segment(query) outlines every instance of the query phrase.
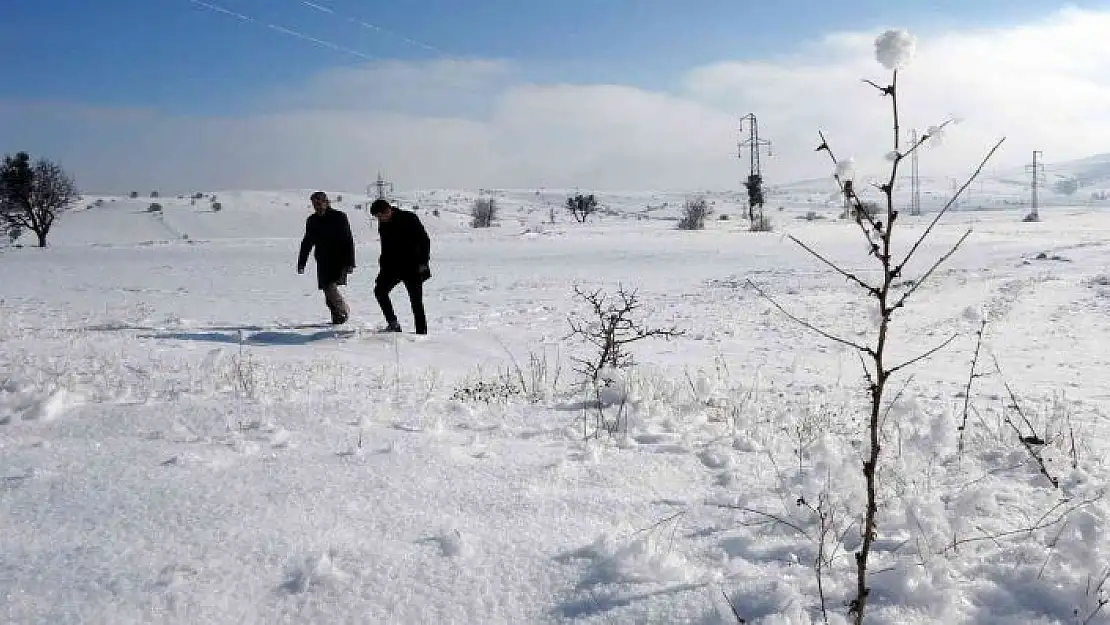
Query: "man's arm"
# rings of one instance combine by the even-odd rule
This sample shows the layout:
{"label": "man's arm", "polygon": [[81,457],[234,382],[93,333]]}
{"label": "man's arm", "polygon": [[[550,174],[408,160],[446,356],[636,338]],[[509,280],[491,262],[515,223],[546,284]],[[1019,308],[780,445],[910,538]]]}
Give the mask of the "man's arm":
{"label": "man's arm", "polygon": [[414,214],[412,215],[413,225],[414,244],[415,243],[419,252],[419,257],[421,264],[427,266],[430,260],[430,239],[419,217]]}
{"label": "man's arm", "polygon": [[305,267],[307,263],[308,257],[314,245],[314,238],[312,235],[312,229],[310,225],[310,221],[306,220],[305,234],[300,245],[297,267],[298,273],[303,273]]}
{"label": "man's arm", "polygon": [[355,249],[355,245],[349,221],[346,215],[341,213],[341,224],[343,235],[343,248],[344,268],[352,269],[356,267]]}

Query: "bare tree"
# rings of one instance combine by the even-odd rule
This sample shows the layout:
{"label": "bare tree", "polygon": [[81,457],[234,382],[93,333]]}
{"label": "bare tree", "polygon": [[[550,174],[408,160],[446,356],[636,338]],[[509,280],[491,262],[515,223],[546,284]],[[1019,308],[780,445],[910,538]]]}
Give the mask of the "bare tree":
{"label": "bare tree", "polygon": [[0,220],[10,229],[25,229],[36,233],[39,247],[45,247],[47,236],[57,216],[71,207],[80,197],[74,180],[58,165],[43,158],[32,164],[29,155],[20,151],[14,157],[6,156],[0,170]]}
{"label": "bare tree", "polygon": [[577,194],[566,199],[566,206],[578,223],[584,223],[590,215],[597,211],[597,200],[593,194],[587,195]]}
{"label": "bare tree", "polygon": [[902,147],[898,99],[898,71],[913,52],[914,40],[906,31],[886,31],[876,41],[876,58],[893,73],[890,83],[883,86],[869,80],[864,80],[891,102],[893,121],[893,148],[889,155],[891,166],[889,178],[879,186],[884,201],[878,214],[871,214],[856,192],[849,168],[837,160],[823,133],[819,133],[821,142],[816,151],[826,152],[838,170],[834,176],[847,202],[852,208],[850,216],[856,223],[879,270],[879,283],[874,283],[834,262],[793,236],[788,237],[818,260],[835,271],[874,300],[880,316],[873,344],[840,337],[815,326],[790,313],[749,280],[749,284],[788,317],[821,336],[857,351],[861,357],[870,401],[867,434],[869,438],[862,469],[866,491],[866,508],[861,528],[862,543],[855,555],[857,573],[856,596],[849,603],[849,615],[856,625],[862,625],[870,590],[868,586],[868,562],[877,533],[877,481],[879,473],[882,407],[888,383],[896,373],[929,357],[950,344],[957,336],[952,336],[926,352],[899,364],[891,365],[887,360],[892,318],[935,272],[938,267],[951,257],[972,232],[967,230],[946,253],[941,254],[916,280],[901,280],[905,268],[961,193],[978,177],[987,162],[1000,147],[1005,138],[999,140],[981,161],[978,167],[945,205],[900,259],[896,258],[894,235],[899,214],[894,205],[894,190],[900,164],[933,137],[940,133],[949,122],[931,128],[910,146]]}
{"label": "bare tree", "polygon": [[574,294],[588,306],[587,321],[572,318],[568,320],[571,328],[571,336],[578,336],[596,348],[589,358],[575,359],[579,366],[578,372],[586,377],[589,382],[596,383],[601,372],[607,368],[618,369],[633,366],[633,359],[627,349],[630,344],[650,338],[676,338],[684,333],[676,327],[664,328],[652,328],[638,319],[642,306],[636,291],[619,286],[615,297],[608,296],[600,290],[585,292],[575,285]]}

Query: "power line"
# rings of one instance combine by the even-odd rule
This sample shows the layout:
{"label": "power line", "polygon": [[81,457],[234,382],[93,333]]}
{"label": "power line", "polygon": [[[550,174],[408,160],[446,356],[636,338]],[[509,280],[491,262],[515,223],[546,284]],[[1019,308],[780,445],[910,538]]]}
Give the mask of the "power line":
{"label": "power line", "polygon": [[234,17],[242,21],[257,24],[279,33],[301,39],[332,50],[352,55],[365,60],[380,60],[379,58],[324,40],[320,39],[286,27],[254,18],[249,16],[203,0],[187,0],[193,4],[211,11]]}
{"label": "power line", "polygon": [[433,52],[444,53],[443,50],[431,45],[405,36],[382,27],[351,16],[338,14],[333,8],[306,0],[300,0],[301,4],[312,9],[346,19],[346,21],[360,26],[364,28],[385,34],[391,36],[407,43]]}

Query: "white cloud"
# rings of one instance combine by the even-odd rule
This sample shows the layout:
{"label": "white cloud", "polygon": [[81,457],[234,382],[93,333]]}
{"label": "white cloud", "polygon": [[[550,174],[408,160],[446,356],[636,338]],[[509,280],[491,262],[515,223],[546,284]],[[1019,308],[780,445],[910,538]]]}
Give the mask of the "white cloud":
{"label": "white cloud", "polygon": [[[737,118],[751,111],[759,116],[762,134],[774,142],[775,156],[765,161],[769,181],[830,175],[825,155],[815,153],[818,129],[824,130],[839,156],[854,156],[860,174],[883,167],[890,145],[889,102],[860,79],[889,80],[889,73],[875,61],[875,31],[834,34],[775,57],[743,62],[727,62],[691,69],[670,94],[617,85],[529,84],[519,79],[525,68],[491,60],[444,60],[427,63],[390,62],[324,72],[305,84],[261,96],[257,114],[235,117],[183,117],[148,111],[86,109],[79,106],[0,102],[0,113],[27,120],[0,129],[0,143],[61,159],[90,190],[296,187],[361,188],[381,169],[401,187],[459,187],[736,188],[747,167],[736,155]],[[954,115],[963,119],[936,150],[923,154],[923,173],[942,175],[965,173],[1002,134],[1010,137],[995,166],[1021,165],[1035,148],[1057,161],[1110,150],[1110,58],[1103,53],[1102,34],[1110,30],[1110,13],[1070,9],[1027,26],[942,33],[918,32],[915,59],[899,74],[904,130],[928,127]]]}

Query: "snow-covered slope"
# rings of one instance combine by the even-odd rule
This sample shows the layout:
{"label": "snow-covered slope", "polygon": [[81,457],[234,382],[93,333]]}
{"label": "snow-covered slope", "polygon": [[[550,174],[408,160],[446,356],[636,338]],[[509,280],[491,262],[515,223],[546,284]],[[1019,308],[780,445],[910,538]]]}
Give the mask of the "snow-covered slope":
{"label": "snow-covered slope", "polygon": [[[821,581],[832,623],[845,623],[845,603],[853,597],[863,486],[860,475],[864,386],[857,356],[793,323],[746,284],[749,278],[793,314],[851,340],[865,341],[874,329],[873,309],[854,287],[786,238],[791,233],[836,262],[861,271],[869,263],[857,227],[839,220],[796,220],[812,209],[831,216],[816,185],[769,204],[776,232],[747,233],[736,194],[710,195],[733,220],[712,220],[704,232],[679,232],[671,221],[684,193],[599,194],[609,213],[584,226],[548,214],[566,191],[496,191],[504,209],[498,228],[467,227],[472,192],[431,190],[399,195],[403,205],[416,204],[433,237],[433,277],[425,289],[431,336],[378,335],[380,316],[372,296],[377,236],[355,193],[342,193],[359,241],[359,267],[346,290],[354,312],[347,328],[315,327],[327,314],[313,279],[293,271],[310,190],[216,193],[224,208],[164,197],[161,217],[146,212],[151,200],[113,198],[60,219],[48,247],[0,250],[0,619],[8,623],[728,623],[795,624],[822,622],[814,559],[827,555]],[[1110,378],[1110,217],[1091,207],[1058,207],[1043,223],[1022,224],[1023,207],[950,215],[906,270],[914,278],[972,226],[974,234],[898,317],[891,357],[900,363],[957,335],[950,347],[897,375],[885,428],[878,537],[872,563],[869,623],[1107,623],[1107,502]],[[621,285],[638,289],[643,323],[684,330],[682,337],[634,343],[637,364],[604,393],[617,433],[597,432],[598,413],[576,389],[575,357],[589,356],[588,345],[568,335],[568,317],[589,313],[572,289],[615,291]],[[990,320],[971,395],[963,449],[958,445],[975,331],[982,316]],[[1038,448],[1059,488],[1046,480],[1013,429],[1048,440]],[[906,216],[896,241],[906,246],[930,219]],[[412,325],[400,288],[393,298],[405,327]],[[1012,410],[1004,382],[1015,391],[1028,423]],[[809,505],[831,514],[826,533]]]}

